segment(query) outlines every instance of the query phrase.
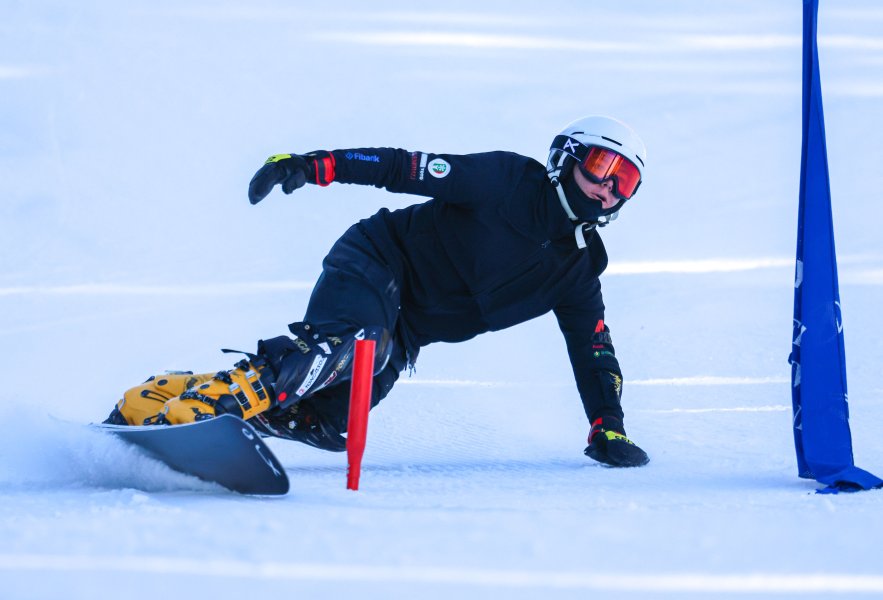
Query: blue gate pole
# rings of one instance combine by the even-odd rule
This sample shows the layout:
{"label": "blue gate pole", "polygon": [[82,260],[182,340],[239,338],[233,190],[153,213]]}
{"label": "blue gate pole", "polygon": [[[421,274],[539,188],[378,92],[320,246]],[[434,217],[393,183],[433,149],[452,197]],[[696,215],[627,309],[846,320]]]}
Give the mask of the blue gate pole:
{"label": "blue gate pole", "polygon": [[799,477],[815,479],[828,486],[824,491],[850,491],[883,487],[883,480],[855,466],[848,417],[844,338],[835,249],[817,42],[818,0],[803,0],[803,75],[802,152],[799,203],[793,332],[791,356],[793,423]]}

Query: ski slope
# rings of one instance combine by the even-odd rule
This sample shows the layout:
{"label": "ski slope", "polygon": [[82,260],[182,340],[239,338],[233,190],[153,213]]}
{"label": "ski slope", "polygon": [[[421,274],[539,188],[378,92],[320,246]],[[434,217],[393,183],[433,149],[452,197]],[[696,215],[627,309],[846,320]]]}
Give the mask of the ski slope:
{"label": "ski slope", "polygon": [[[451,2],[431,5],[343,0],[332,7],[266,0],[255,3],[48,1],[0,6],[0,339],[5,349],[0,368],[0,598],[354,597],[365,598],[584,598],[596,592],[630,598],[883,596],[883,493],[820,495],[814,482],[798,479],[791,432],[789,365],[800,143],[801,3],[793,0],[630,0],[618,3]],[[610,327],[625,377],[626,430],[652,457],[647,468],[615,471],[582,456],[588,429],[560,334],[551,315],[461,344],[425,347],[416,367],[372,413],[359,493],[345,490],[345,457],[278,440],[269,442],[289,473],[293,491],[283,498],[243,498],[174,472],[85,424],[103,419],[124,389],[166,369],[218,370],[231,364],[219,347],[253,350],[256,339],[275,336],[301,317],[325,252],[349,224],[382,208],[404,207],[416,199],[353,186],[311,187],[249,206],[245,192],[252,173],[270,153],[356,146],[389,146],[454,154],[506,148],[544,161],[552,136],[572,119],[591,113],[612,114],[634,126],[648,146],[648,170],[639,195],[603,233],[611,261],[602,282]],[[819,40],[847,354],[852,434],[858,466],[883,474],[883,388],[879,381],[883,254],[879,233],[883,116],[883,8],[872,0],[820,0]]]}

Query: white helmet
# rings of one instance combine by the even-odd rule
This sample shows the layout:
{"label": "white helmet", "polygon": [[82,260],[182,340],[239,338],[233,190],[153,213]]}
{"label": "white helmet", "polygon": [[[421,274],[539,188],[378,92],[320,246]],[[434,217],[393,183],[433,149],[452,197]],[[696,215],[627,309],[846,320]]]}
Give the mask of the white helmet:
{"label": "white helmet", "polygon": [[[621,154],[636,167],[641,178],[645,167],[646,149],[641,139],[630,127],[615,119],[604,116],[588,116],[572,122],[554,139],[550,149],[547,165],[547,173],[552,183],[556,188],[563,208],[572,221],[586,221],[576,215],[566,197],[562,184],[571,172],[574,165],[583,163],[591,146],[609,149]],[[616,218],[619,209],[624,201],[621,201],[611,213],[602,216],[595,222],[601,226]],[[639,180],[632,193],[638,189]]]}

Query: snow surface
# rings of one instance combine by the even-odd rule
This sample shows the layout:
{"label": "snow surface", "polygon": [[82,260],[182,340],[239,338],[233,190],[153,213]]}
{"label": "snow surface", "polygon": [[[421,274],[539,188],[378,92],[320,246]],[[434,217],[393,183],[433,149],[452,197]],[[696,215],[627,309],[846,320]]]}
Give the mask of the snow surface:
{"label": "snow surface", "polygon": [[[0,598],[351,597],[586,597],[594,592],[622,597],[883,595],[883,493],[818,495],[816,483],[798,479],[790,428],[789,353],[799,166],[802,3],[798,0],[565,2],[323,3],[50,0],[0,5],[0,339],[4,347],[0,396]],[[650,158],[642,192],[604,234],[612,264],[603,281],[608,318],[626,378],[624,402],[629,432],[653,457],[646,469],[612,470],[582,456],[587,428],[560,334],[549,316],[462,344],[425,348],[414,377],[404,380],[372,415],[360,492],[346,491],[344,457],[274,440],[271,444],[292,477],[292,492],[283,498],[242,498],[174,472],[82,424],[102,420],[123,390],[164,369],[217,370],[230,364],[219,347],[250,348],[301,317],[323,254],[350,223],[382,207],[403,207],[414,199],[351,186],[309,187],[288,198],[277,192],[256,208],[246,202],[246,183],[267,154],[323,148],[385,145],[453,154],[506,148],[543,160],[551,137],[568,122],[587,113],[613,114],[633,125],[645,139]],[[883,387],[880,382],[883,257],[880,238],[883,144],[883,8],[876,0],[822,0],[819,31],[856,463],[883,474]]]}

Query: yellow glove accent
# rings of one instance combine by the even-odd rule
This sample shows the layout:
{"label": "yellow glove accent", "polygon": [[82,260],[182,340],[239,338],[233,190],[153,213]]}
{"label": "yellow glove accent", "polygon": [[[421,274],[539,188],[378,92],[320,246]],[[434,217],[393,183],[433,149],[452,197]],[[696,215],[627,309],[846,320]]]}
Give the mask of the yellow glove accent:
{"label": "yellow glove accent", "polygon": [[625,442],[634,446],[634,442],[633,442],[623,434],[613,431],[605,431],[603,432],[608,441],[618,440]]}
{"label": "yellow glove accent", "polygon": [[291,158],[293,156],[290,154],[278,154],[270,156],[266,161],[265,164],[275,163],[283,160]]}

